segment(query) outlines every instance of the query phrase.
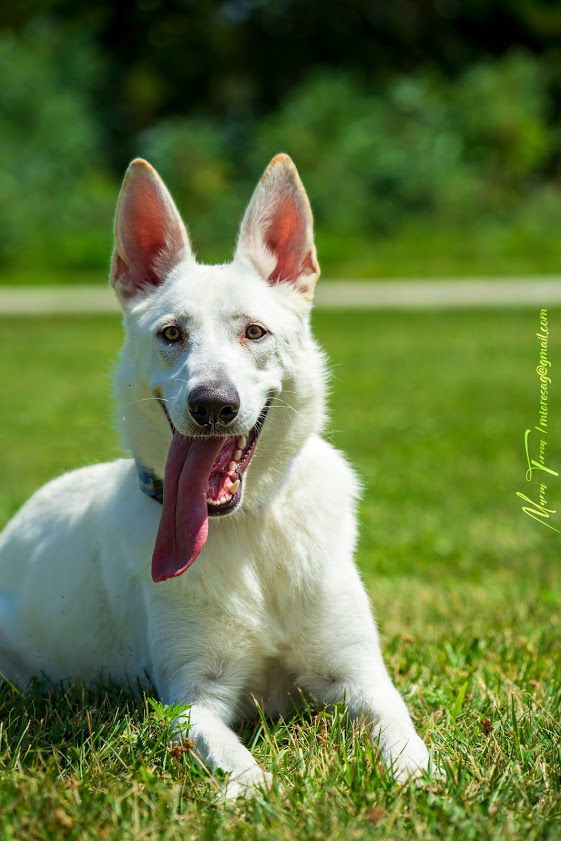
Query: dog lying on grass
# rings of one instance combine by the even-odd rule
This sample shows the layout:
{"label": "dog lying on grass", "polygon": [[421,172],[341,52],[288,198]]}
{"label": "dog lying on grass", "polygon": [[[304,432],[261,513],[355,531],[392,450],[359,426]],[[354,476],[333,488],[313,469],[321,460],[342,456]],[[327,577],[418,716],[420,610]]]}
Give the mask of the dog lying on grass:
{"label": "dog lying on grass", "polygon": [[123,438],[133,457],[87,467],[62,475],[39,490],[10,522],[0,538],[0,672],[23,688],[35,674],[56,681],[94,682],[102,674],[120,685],[154,685],[163,703],[190,707],[174,724],[178,738],[188,734],[206,765],[229,772],[224,793],[229,799],[271,784],[270,774],[260,768],[231,727],[253,711],[256,698],[271,715],[287,712],[296,688],[319,704],[346,701],[351,718],[364,718],[386,764],[400,781],[428,768],[429,754],[384,666],[370,606],[353,559],[357,481],[344,457],[320,437],[325,412],[325,360],[310,331],[310,311],[318,270],[310,205],[293,162],[284,154],[270,162],[255,191],[243,219],[233,262],[221,266],[196,263],[185,225],[157,172],[144,160],[134,160],[126,173],[117,208],[111,281],[123,309],[126,335],[117,374],[117,391]]}

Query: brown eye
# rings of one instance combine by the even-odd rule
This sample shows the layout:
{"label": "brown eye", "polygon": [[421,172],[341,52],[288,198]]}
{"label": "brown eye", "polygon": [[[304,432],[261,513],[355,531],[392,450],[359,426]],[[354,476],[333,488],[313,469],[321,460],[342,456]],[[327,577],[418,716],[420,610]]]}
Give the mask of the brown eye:
{"label": "brown eye", "polygon": [[246,338],[252,340],[257,340],[261,338],[266,334],[266,330],[258,324],[251,324],[247,326],[245,333]]}
{"label": "brown eye", "polygon": [[180,339],[181,335],[180,331],[178,327],[174,325],[170,325],[162,330],[161,334],[164,339],[169,342],[176,342]]}

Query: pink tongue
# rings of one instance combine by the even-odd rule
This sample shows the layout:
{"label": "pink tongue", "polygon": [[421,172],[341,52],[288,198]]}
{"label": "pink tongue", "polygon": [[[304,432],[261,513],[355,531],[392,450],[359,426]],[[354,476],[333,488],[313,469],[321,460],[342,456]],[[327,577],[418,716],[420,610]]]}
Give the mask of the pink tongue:
{"label": "pink tongue", "polygon": [[152,559],[152,577],[154,581],[161,581],[180,575],[192,565],[202,550],[208,536],[207,488],[211,470],[224,441],[219,438],[186,438],[175,431],[166,462],[163,492],[163,509]]}

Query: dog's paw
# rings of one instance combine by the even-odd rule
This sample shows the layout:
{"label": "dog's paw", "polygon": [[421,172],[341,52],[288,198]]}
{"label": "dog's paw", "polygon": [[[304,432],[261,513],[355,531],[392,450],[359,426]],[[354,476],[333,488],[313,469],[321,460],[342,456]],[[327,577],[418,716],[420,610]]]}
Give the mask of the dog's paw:
{"label": "dog's paw", "polygon": [[272,787],[273,779],[272,775],[259,767],[255,766],[238,773],[234,772],[231,774],[221,790],[219,798],[220,802],[231,802],[241,797],[246,798],[250,798],[260,791],[270,791]]}
{"label": "dog's paw", "polygon": [[418,735],[409,733],[403,734],[394,731],[390,733],[386,731],[382,739],[382,748],[384,763],[394,776],[397,781],[401,783],[410,779],[420,780],[431,767],[430,755],[425,744]]}

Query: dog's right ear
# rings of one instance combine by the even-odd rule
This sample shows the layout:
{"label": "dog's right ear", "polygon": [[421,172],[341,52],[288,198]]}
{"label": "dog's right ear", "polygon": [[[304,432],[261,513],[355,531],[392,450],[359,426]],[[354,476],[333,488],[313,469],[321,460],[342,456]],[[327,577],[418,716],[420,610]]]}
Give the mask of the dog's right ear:
{"label": "dog's right ear", "polygon": [[171,269],[179,262],[192,254],[188,233],[170,194],[156,170],[143,159],[135,159],[129,166],[125,175],[118,201],[115,220],[115,243],[111,271],[111,282],[123,306],[139,293],[160,285],[164,282]]}

